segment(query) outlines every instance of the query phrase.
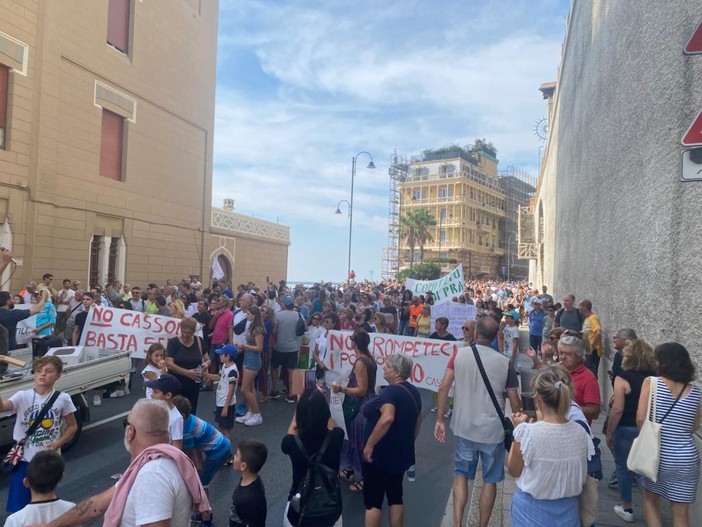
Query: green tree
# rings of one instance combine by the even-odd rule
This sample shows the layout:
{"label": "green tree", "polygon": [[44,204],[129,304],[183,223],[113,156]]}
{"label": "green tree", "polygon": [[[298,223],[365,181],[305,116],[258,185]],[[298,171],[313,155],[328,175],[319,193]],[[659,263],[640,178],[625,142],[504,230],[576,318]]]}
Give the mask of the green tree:
{"label": "green tree", "polygon": [[414,224],[415,222],[415,238],[420,250],[420,263],[423,262],[424,256],[424,247],[426,243],[433,240],[433,237],[430,232],[430,228],[437,225],[436,219],[430,214],[428,209],[424,208],[420,208],[415,211]]}
{"label": "green tree", "polygon": [[405,214],[401,215],[399,223],[399,233],[400,239],[405,239],[410,251],[410,265],[414,264],[414,251],[417,243],[416,238],[416,234],[415,211],[409,209]]}
{"label": "green tree", "polygon": [[433,262],[429,263],[419,263],[399,271],[397,279],[403,281],[408,278],[412,278],[418,280],[434,280],[441,277],[441,270],[439,264]]}

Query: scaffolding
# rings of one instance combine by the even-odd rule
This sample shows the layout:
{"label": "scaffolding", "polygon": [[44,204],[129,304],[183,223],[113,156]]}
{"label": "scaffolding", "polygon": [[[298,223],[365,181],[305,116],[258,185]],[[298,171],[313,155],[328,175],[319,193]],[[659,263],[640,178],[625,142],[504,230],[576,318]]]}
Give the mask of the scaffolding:
{"label": "scaffolding", "polygon": [[388,242],[387,247],[383,249],[382,274],[382,279],[387,280],[395,279],[399,271],[400,260],[399,255],[399,227],[400,201],[400,194],[397,186],[398,182],[402,182],[406,181],[409,168],[409,164],[407,160],[404,156],[398,156],[397,151],[393,151],[391,163],[388,171],[389,175],[389,206],[388,229]]}

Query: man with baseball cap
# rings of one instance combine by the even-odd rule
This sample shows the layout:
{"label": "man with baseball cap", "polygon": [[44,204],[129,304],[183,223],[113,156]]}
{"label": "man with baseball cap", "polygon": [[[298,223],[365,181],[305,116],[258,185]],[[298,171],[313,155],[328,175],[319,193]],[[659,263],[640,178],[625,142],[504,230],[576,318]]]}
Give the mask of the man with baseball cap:
{"label": "man with baseball cap", "polygon": [[180,392],[180,383],[176,377],[171,374],[164,374],[157,379],[152,381],[148,381],[144,384],[152,390],[152,399],[165,401],[169,407],[169,429],[170,443],[174,446],[182,450],[183,444],[183,418],[181,414],[173,404],[172,399]]}

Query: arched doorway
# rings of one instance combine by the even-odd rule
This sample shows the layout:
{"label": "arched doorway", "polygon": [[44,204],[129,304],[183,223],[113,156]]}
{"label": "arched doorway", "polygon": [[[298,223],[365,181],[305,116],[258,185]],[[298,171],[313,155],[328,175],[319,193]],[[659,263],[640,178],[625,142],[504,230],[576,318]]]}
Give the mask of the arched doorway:
{"label": "arched doorway", "polygon": [[214,280],[226,280],[230,285],[233,275],[233,258],[230,252],[223,248],[220,248],[212,253],[210,257],[211,264],[210,267],[210,284]]}

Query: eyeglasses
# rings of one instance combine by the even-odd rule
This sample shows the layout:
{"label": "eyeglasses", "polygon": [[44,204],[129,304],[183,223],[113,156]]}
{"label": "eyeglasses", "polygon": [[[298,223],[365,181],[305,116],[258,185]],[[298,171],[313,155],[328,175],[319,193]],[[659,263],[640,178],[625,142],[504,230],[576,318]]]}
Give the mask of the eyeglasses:
{"label": "eyeglasses", "polygon": [[132,426],[134,429],[134,425],[129,422],[127,417],[122,420],[123,428],[127,429],[125,428],[128,426]]}
{"label": "eyeglasses", "polygon": [[468,327],[462,327],[462,330],[465,331],[469,331],[473,329],[474,328]]}

